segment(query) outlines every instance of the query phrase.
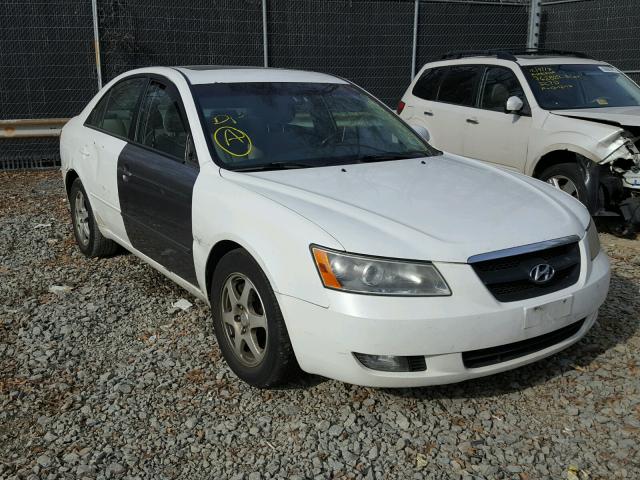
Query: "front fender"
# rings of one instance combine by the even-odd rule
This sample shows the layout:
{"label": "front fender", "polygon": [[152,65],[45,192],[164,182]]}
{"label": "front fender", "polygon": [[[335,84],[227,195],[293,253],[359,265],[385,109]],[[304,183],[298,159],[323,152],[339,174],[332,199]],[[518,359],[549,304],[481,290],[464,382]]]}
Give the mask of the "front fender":
{"label": "front fender", "polygon": [[[616,142],[620,139],[624,129],[609,125],[550,114],[544,124],[540,133],[545,141],[533,142],[531,158],[526,168],[526,174],[532,175],[536,166],[542,157],[554,151],[569,151],[580,155],[596,163],[600,163],[618,146]],[[535,149],[535,143],[539,143],[539,148]]]}
{"label": "front fender", "polygon": [[199,288],[208,298],[206,272],[206,265],[210,252],[217,243],[224,240],[230,240],[240,245],[248,251],[263,269],[272,287],[277,293],[298,298],[324,307],[328,307],[328,297],[314,265],[309,246],[312,242],[336,249],[344,249],[337,240],[307,219],[287,208],[230,180],[221,177],[217,168],[213,164],[202,169],[194,187],[193,198],[193,231],[194,235],[193,252]]}

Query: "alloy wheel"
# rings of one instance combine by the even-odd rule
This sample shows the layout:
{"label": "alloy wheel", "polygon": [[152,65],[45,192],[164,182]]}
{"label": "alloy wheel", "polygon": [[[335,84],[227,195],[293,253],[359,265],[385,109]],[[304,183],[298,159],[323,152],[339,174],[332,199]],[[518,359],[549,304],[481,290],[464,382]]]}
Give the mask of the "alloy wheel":
{"label": "alloy wheel", "polygon": [[82,191],[79,190],[75,195],[74,214],[74,225],[78,238],[83,245],[88,245],[90,237],[89,220],[89,213],[86,204],[85,197]]}
{"label": "alloy wheel", "polygon": [[554,175],[546,181],[551,184],[555,187],[576,198],[578,198],[578,189],[575,183],[569,178],[565,176],[561,175]]}
{"label": "alloy wheel", "polygon": [[263,302],[255,286],[246,275],[239,273],[233,273],[226,279],[221,295],[221,316],[226,338],[235,355],[244,366],[255,367],[265,358],[268,334],[267,319]]}

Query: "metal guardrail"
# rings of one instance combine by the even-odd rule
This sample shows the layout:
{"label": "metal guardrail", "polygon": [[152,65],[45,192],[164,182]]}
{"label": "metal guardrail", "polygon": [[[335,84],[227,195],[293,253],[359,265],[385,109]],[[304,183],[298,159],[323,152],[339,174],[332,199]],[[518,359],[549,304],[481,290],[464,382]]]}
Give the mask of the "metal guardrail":
{"label": "metal guardrail", "polygon": [[56,137],[60,136],[61,131],[64,125],[68,122],[69,118],[45,118],[43,119],[26,119],[0,120],[0,138],[29,138]]}

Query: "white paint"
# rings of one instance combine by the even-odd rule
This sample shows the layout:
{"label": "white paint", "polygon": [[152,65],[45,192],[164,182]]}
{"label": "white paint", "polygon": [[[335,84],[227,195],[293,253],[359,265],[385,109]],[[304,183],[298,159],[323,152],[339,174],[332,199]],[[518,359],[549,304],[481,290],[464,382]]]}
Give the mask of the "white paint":
{"label": "white paint", "polygon": [[[548,111],[539,106],[519,65],[589,64],[600,65],[604,68],[614,68],[605,63],[589,59],[565,57],[519,57],[517,62],[479,56],[460,59],[437,61],[425,65],[408,88],[401,100],[407,105],[400,116],[409,123],[423,126],[429,131],[431,144],[440,149],[509,168],[531,176],[540,160],[548,152],[565,150],[579,154],[596,162],[601,162],[620,146],[619,142],[624,131],[623,127],[594,122],[602,120],[630,126],[640,126],[640,107],[616,107],[589,109]],[[519,81],[531,110],[531,116],[526,116],[424,100],[412,94],[413,87],[424,71],[430,68],[464,64],[501,66],[511,70]],[[640,166],[640,152],[633,154],[621,150],[621,157],[632,159]],[[468,124],[467,119],[474,119],[478,124]]]}
{"label": "white paint", "polygon": [[[163,67],[139,70],[160,73],[173,80],[184,99],[201,167],[193,192],[193,247],[198,285],[191,285],[132,247],[123,229],[117,198],[114,164],[124,143],[82,125],[97,100],[93,99],[85,110],[65,127],[61,140],[62,172],[77,171],[102,219],[100,230],[197,297],[207,301],[205,266],[212,248],[220,241],[234,241],[246,249],[260,264],[276,293],[298,361],[306,371],[358,384],[380,386],[414,386],[459,381],[513,368],[557,352],[578,340],[592,325],[609,286],[609,263],[603,252],[592,262],[587,258],[584,236],[590,218],[584,207],[574,199],[544,183],[450,154],[421,159],[354,165],[256,173],[229,172],[216,166],[210,156],[187,84],[178,72]],[[576,284],[562,291],[525,301],[497,303],[465,260],[472,255],[566,236],[578,235],[582,257],[581,276]],[[363,254],[433,261],[452,289],[453,296],[433,298],[389,297],[349,294],[323,288],[308,247],[312,244]],[[589,318],[578,335],[543,351],[491,367],[468,370],[462,365],[460,352],[518,341],[540,335],[585,317]],[[428,371],[403,374],[375,372],[360,366],[351,352],[390,355],[426,355]],[[571,296],[571,311],[560,318],[524,329],[525,310]],[[298,71],[291,78],[279,71],[264,77],[317,81],[325,77]],[[244,78],[235,70],[220,74],[218,78]],[[102,155],[90,146],[110,143]],[[88,156],[78,153],[87,146]]]}

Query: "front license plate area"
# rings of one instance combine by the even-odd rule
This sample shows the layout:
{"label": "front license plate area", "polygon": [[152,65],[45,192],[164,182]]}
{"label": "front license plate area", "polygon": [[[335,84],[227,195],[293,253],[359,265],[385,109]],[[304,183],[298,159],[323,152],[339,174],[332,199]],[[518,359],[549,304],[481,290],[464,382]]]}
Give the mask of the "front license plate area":
{"label": "front license plate area", "polygon": [[573,296],[569,296],[558,300],[538,306],[525,308],[525,312],[524,329],[539,327],[548,325],[552,325],[559,322],[570,315],[572,310]]}

